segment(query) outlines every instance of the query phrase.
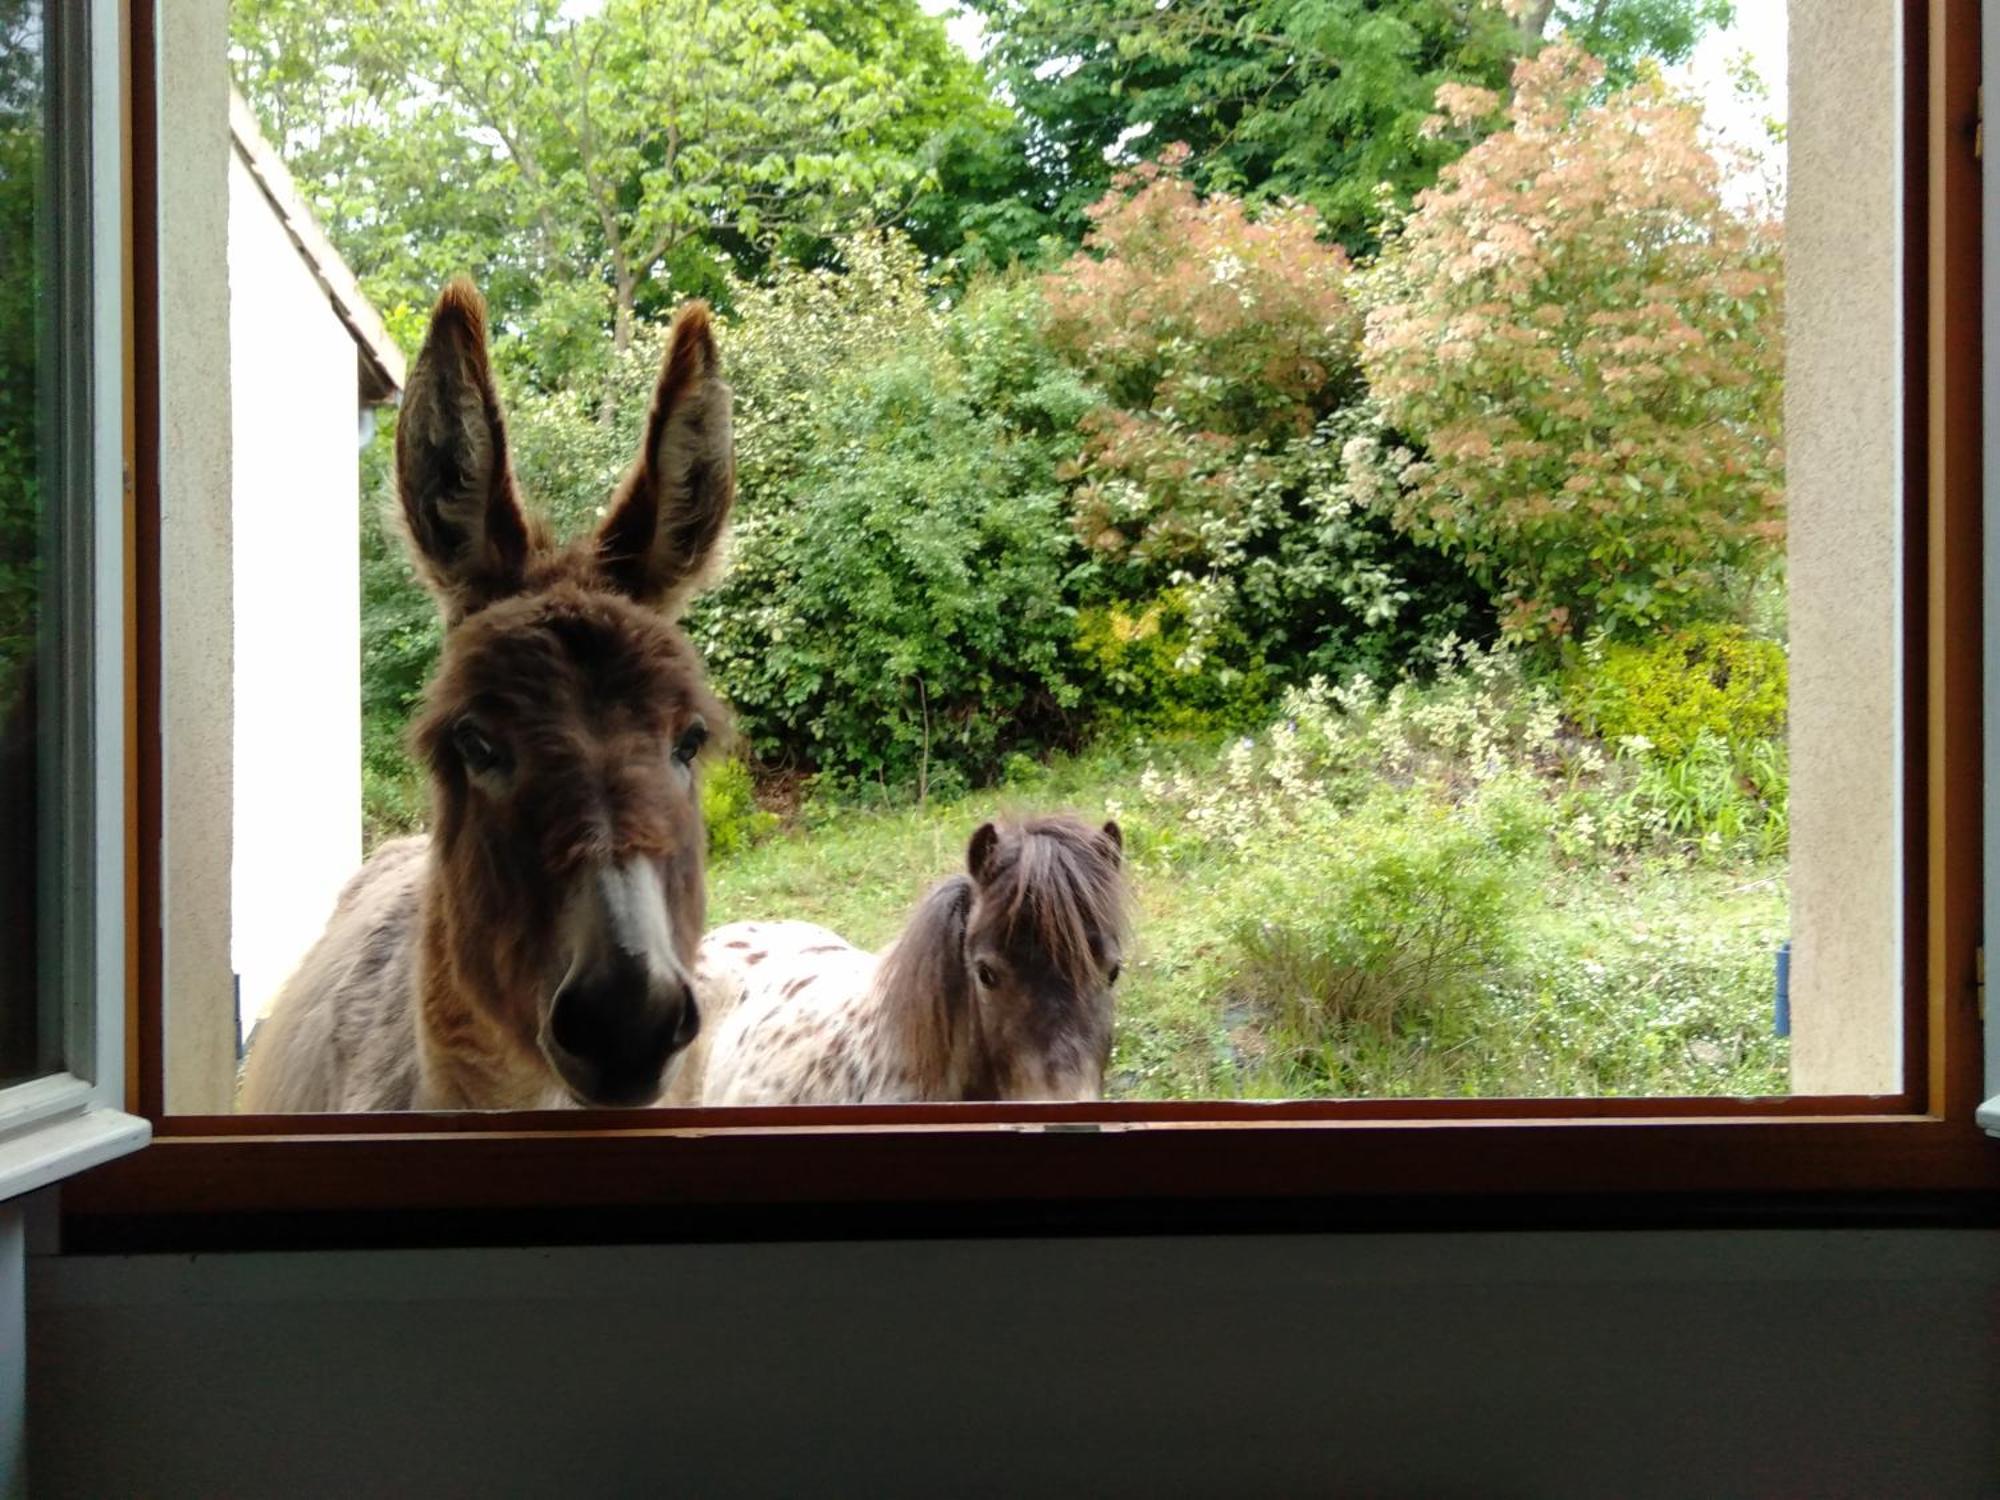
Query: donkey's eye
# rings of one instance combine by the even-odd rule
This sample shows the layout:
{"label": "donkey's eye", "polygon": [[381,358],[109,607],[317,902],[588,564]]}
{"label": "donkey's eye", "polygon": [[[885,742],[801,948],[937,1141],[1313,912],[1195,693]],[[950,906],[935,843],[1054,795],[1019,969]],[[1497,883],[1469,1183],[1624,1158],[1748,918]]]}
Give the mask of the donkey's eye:
{"label": "donkey's eye", "polygon": [[490,737],[475,723],[469,719],[460,721],[453,729],[453,743],[466,768],[474,774],[483,774],[504,769],[507,759],[505,750]]}
{"label": "donkey's eye", "polygon": [[675,743],[673,754],[674,761],[684,766],[690,764],[708,741],[710,732],[703,720],[695,719]]}
{"label": "donkey's eye", "polygon": [[975,970],[978,980],[981,985],[990,989],[998,985],[999,977],[993,965],[985,960],[980,960],[975,965]]}

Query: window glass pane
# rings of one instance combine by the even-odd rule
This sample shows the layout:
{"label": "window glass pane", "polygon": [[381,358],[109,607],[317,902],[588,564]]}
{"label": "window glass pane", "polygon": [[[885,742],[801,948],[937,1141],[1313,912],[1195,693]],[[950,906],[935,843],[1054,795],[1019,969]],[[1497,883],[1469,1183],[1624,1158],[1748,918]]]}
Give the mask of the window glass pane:
{"label": "window glass pane", "polygon": [[73,232],[81,132],[61,128],[63,24],[37,0],[0,0],[0,1085],[47,1074],[65,1066],[60,952],[74,934],[66,929],[65,820],[71,807],[66,766],[73,742],[62,715],[80,687],[74,598],[65,584],[78,560],[69,532],[79,519],[77,456],[87,438],[76,393],[80,369],[69,353],[82,345],[83,329],[65,324],[79,313],[80,246]]}
{"label": "window glass pane", "polygon": [[[634,1101],[660,1076],[703,1079],[668,1102],[819,1103],[948,1098],[1325,1099],[1892,1094],[1902,1084],[1902,107],[1897,16],[1810,1],[1370,4],[1366,25],[1310,1],[892,0],[770,17],[750,1],[474,0],[452,9],[235,0],[228,66],[183,101],[217,113],[232,86],[231,148],[199,166],[229,214],[200,252],[228,274],[231,577],[232,698],[230,962],[177,991],[168,1042],[227,1108],[239,1044],[299,1087],[245,1086],[243,1103],[287,1109]],[[558,577],[617,611],[669,599],[719,707],[693,780],[675,779],[689,684],[576,620]],[[655,387],[694,300],[706,301],[736,406],[734,542],[707,558],[720,454],[689,445],[718,428],[686,382]],[[673,537],[618,507],[670,460],[687,477]],[[383,1021],[379,1072],[337,1082],[348,1015]],[[705,919],[705,961],[698,1035],[677,989]],[[432,1077],[454,1028],[488,1083]],[[659,854],[648,885],[612,870],[611,850]],[[1110,883],[1128,897],[1128,933],[1089,904]],[[558,562],[523,514],[587,545]],[[999,908],[1048,917],[1031,931],[981,926]],[[1060,834],[1004,826],[1060,812],[1079,820]]]}

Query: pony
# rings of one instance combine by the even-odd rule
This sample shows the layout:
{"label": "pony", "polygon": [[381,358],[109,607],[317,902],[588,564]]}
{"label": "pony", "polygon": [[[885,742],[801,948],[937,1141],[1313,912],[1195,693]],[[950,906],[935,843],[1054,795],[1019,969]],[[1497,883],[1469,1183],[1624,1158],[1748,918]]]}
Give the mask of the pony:
{"label": "pony", "polygon": [[722,713],[676,620],[717,552],[735,494],[730,400],[707,307],[691,302],[676,317],[635,460],[610,496],[600,528],[561,547],[518,496],[486,337],[484,300],[463,278],[443,289],[407,387],[396,436],[396,480],[405,539],[444,619],[442,650],[411,739],[430,784],[434,832],[383,846],[344,890],[327,927],[256,1030],[244,1070],[240,1106],[250,1112],[484,1109],[646,1105],[657,1099],[668,1062],[698,1034],[701,1018],[690,974],[705,916],[705,840],[695,761]]}
{"label": "pony", "polygon": [[798,921],[731,923],[705,936],[699,959],[705,990],[725,994],[730,1009],[706,1043],[705,1059],[689,1056],[684,1066],[703,1068],[698,1097],[705,1104],[756,1105],[991,1100],[1086,1100],[1100,1097],[1112,1042],[1113,996],[1128,930],[1121,834],[1115,821],[1096,828],[1070,815],[980,826],[969,842],[965,871],[938,884],[924,897],[893,944],[879,956],[861,951],[823,927]]}

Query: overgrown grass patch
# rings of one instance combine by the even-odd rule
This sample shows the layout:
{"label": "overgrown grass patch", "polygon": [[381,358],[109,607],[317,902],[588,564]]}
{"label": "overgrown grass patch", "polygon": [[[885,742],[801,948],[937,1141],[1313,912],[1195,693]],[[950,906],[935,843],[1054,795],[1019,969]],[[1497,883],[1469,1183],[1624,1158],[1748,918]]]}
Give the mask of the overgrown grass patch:
{"label": "overgrown grass patch", "polygon": [[1301,817],[1296,808],[1253,827],[1242,842],[1190,836],[1185,811],[1134,794],[1147,764],[1195,773],[1229,751],[1219,741],[1178,740],[1105,750],[1018,772],[1007,786],[925,806],[818,806],[790,828],[712,868],[711,920],[787,917],[817,921],[870,948],[889,942],[924,887],[960,866],[971,830],[995,814],[1066,808],[1122,821],[1138,905],[1136,948],[1124,966],[1110,1092],[1125,1098],[1751,1094],[1786,1091],[1786,1045],[1772,1034],[1773,955],[1787,928],[1783,861],[1697,862],[1683,855],[1570,857],[1515,787],[1501,783],[1461,806],[1395,788]]}

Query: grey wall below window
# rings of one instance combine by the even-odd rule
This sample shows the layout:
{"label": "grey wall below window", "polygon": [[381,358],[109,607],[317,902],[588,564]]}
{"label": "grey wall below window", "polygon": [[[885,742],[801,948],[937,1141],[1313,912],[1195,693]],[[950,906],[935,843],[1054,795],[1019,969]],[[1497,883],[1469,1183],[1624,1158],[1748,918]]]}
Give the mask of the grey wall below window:
{"label": "grey wall below window", "polygon": [[30,1471],[35,1495],[789,1495],[2000,1496],[2000,1233],[1766,1233],[1098,1240],[30,1260]]}

